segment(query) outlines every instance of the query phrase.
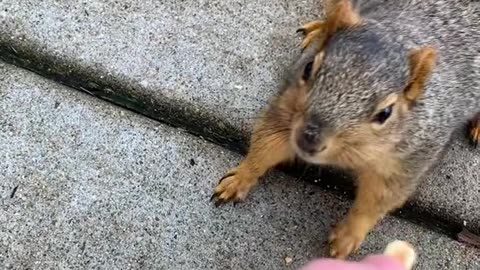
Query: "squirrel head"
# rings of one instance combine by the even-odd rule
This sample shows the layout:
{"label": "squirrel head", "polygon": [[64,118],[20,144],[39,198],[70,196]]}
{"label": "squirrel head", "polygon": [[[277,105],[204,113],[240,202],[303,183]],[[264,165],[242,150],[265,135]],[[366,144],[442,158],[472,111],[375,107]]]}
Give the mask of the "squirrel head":
{"label": "squirrel head", "polygon": [[348,0],[340,0],[331,6],[327,12],[323,37],[315,44],[305,50],[298,65],[303,65],[303,69],[298,69],[298,85],[308,88],[302,110],[292,122],[291,142],[298,155],[310,163],[325,164],[349,167],[367,166],[378,161],[390,153],[406,134],[406,123],[414,118],[413,111],[422,94],[435,65],[437,54],[433,47],[422,47],[415,49],[408,49],[396,38],[395,33],[387,32],[378,22],[361,19]]}

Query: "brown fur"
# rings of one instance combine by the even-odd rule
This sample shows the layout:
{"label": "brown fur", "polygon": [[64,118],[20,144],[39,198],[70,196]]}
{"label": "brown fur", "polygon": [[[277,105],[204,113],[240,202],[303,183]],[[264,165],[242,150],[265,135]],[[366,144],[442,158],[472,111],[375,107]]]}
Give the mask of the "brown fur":
{"label": "brown fur", "polygon": [[366,169],[358,172],[358,185],[354,204],[347,215],[344,221],[338,224],[330,236],[330,242],[331,246],[330,255],[339,258],[345,258],[352,252],[358,249],[361,244],[368,233],[380,219],[382,219],[388,212],[401,206],[407,199],[407,193],[402,191],[407,187],[402,186],[400,179],[396,178],[387,178],[372,170]]}
{"label": "brown fur", "polygon": [[[250,189],[256,185],[259,177],[263,176],[268,170],[282,163],[290,161],[294,159],[295,155],[290,143],[292,125],[297,119],[301,118],[308,104],[308,91],[310,87],[309,81],[306,81],[302,78],[298,78],[280,95],[274,99],[269,107],[256,124],[252,136],[249,149],[246,157],[238,166],[227,173],[215,189],[212,199],[217,199],[216,206],[226,202],[243,200],[247,195]],[[319,68],[322,60],[323,54],[319,53],[314,57],[313,72]]]}
{"label": "brown fur", "polygon": [[306,105],[308,93],[305,84],[301,82],[304,86],[299,88],[294,91],[285,91],[285,94],[276,98],[270,107],[256,125],[253,133],[249,150],[245,159],[241,162],[239,166],[231,170],[226,175],[215,189],[214,197],[218,199],[216,204],[232,201],[239,201],[244,199],[247,195],[250,189],[256,185],[259,177],[263,175],[270,169],[281,163],[294,159],[294,153],[289,141],[292,121],[304,111]]}
{"label": "brown fur", "polygon": [[469,133],[470,139],[473,145],[477,148],[480,143],[480,112],[478,112],[470,122],[469,129]]}

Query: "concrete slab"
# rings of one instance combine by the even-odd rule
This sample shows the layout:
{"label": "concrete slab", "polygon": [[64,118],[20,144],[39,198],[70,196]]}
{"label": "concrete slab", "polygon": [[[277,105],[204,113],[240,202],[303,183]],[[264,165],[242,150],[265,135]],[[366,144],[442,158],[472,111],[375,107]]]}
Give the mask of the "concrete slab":
{"label": "concrete slab", "polygon": [[[0,63],[0,154],[2,158],[0,165],[0,264],[6,269],[272,269],[295,269],[324,252],[327,233],[331,226],[348,207],[348,203],[337,196],[324,191],[317,186],[276,173],[267,178],[244,204],[216,208],[208,201],[213,187],[225,170],[240,160],[240,156],[216,145],[159,123],[44,79],[32,73]],[[388,217],[372,234],[359,255],[381,251],[386,244],[394,239],[404,239],[416,244],[420,254],[420,269],[478,269],[480,265],[480,251],[455,242],[444,236],[402,220]],[[286,266],[285,257],[291,257],[294,261]]]}
{"label": "concrete slab", "polygon": [[[0,58],[36,71],[78,89],[122,105],[154,118],[189,130],[208,139],[237,150],[243,150],[256,114],[276,89],[282,77],[283,69],[298,51],[293,48],[300,42],[293,34],[298,25],[317,17],[321,12],[320,0],[287,1],[245,0],[211,1],[114,1],[77,1],[75,5],[67,1],[48,0],[44,1],[27,0],[23,1],[1,1],[0,6],[0,18],[3,26],[0,30]],[[469,228],[480,233],[479,173],[480,155],[465,144],[460,133],[455,139],[445,161],[435,170],[425,182],[414,199],[412,208],[453,224],[458,227],[466,223]]]}
{"label": "concrete slab", "polygon": [[[229,126],[227,130],[211,131],[219,136],[228,138],[233,133],[230,127],[245,131],[250,130],[251,120],[276,87],[283,72],[282,66],[289,63],[286,58],[299,43],[300,39],[295,39],[295,31],[301,23],[321,13],[320,0],[304,0],[295,2],[259,0],[253,1],[171,1],[82,1],[72,4],[67,1],[51,1],[41,2],[29,1],[4,1],[0,4],[2,29],[0,31],[4,54],[34,61],[39,57],[48,55],[48,60],[32,66],[53,75],[59,79],[69,80],[70,76],[81,74],[82,82],[80,86],[89,92],[148,110],[157,117],[181,124],[175,117],[168,117],[169,112],[190,113],[185,119],[190,122],[192,117],[202,119],[218,118],[222,122],[212,121],[215,126]],[[231,139],[240,144],[238,135]]]}

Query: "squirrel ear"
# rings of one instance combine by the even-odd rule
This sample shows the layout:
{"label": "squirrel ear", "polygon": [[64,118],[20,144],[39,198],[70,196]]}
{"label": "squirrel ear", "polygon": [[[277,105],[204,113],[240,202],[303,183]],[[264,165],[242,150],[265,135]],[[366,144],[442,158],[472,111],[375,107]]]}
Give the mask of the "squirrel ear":
{"label": "squirrel ear", "polygon": [[328,34],[332,34],[340,29],[352,27],[361,23],[361,19],[359,14],[355,11],[353,6],[350,0],[331,0],[326,2],[325,6],[326,14],[326,23],[328,31]]}
{"label": "squirrel ear", "polygon": [[414,49],[410,52],[409,58],[410,62],[410,82],[405,90],[404,95],[407,101],[412,102],[416,101],[420,97],[423,92],[425,86],[431,75],[436,64],[437,56],[437,50],[432,47],[422,47],[424,48]]}

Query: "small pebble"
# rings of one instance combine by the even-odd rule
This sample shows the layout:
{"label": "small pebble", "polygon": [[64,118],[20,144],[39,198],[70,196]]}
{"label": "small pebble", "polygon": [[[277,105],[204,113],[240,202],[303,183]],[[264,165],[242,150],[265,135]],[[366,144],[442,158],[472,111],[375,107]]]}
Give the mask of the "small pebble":
{"label": "small pebble", "polygon": [[288,265],[292,263],[293,261],[293,259],[292,258],[287,256],[286,258],[285,256],[285,263]]}

